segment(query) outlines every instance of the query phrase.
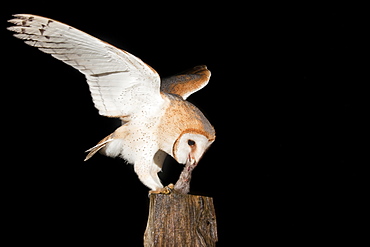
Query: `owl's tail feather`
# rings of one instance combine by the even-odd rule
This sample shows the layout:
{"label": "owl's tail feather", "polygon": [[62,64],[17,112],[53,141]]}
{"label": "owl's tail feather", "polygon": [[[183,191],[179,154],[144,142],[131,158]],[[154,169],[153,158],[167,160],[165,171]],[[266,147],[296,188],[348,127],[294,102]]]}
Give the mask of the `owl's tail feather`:
{"label": "owl's tail feather", "polygon": [[85,152],[89,152],[84,161],[87,161],[89,159],[96,153],[103,148],[110,142],[114,140],[114,139],[111,138],[112,134],[110,134],[99,142],[98,144],[91,148],[85,151]]}

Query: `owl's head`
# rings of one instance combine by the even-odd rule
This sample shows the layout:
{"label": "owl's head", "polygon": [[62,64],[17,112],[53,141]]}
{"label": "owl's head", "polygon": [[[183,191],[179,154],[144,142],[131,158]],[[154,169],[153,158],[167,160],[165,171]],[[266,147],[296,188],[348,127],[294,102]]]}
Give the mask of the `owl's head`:
{"label": "owl's head", "polygon": [[200,133],[193,133],[185,133],[179,136],[179,137],[174,144],[173,149],[173,156],[178,163],[183,164],[189,163],[192,165],[196,165],[199,161],[205,152],[210,146],[214,142],[214,138],[212,139],[207,138],[206,136]]}

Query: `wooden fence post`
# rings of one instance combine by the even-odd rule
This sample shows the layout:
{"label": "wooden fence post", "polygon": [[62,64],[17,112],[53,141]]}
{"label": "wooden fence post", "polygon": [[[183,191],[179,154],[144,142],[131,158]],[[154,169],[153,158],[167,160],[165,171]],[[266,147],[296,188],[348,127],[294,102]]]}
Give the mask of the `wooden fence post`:
{"label": "wooden fence post", "polygon": [[150,194],[150,204],[148,220],[146,230],[144,236],[144,247],[164,247],[168,246],[185,247],[215,247],[218,239],[217,234],[216,217],[212,197],[207,197],[194,195],[180,194],[175,192],[167,195],[163,194]]}

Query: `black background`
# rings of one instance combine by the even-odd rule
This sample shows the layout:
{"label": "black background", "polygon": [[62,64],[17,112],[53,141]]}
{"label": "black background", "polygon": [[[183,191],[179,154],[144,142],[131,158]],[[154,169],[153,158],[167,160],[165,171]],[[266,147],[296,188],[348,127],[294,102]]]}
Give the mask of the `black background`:
{"label": "black background", "polygon": [[[233,3],[174,2],[170,4],[109,2],[82,4],[50,1],[31,3],[14,1],[1,8],[2,83],[2,188],[6,233],[14,243],[25,242],[48,246],[59,244],[71,244],[111,246],[141,246],[148,213],[148,189],[139,182],[132,166],[121,160],[98,155],[84,163],[85,151],[120,125],[117,120],[100,117],[93,105],[84,76],[72,68],[14,38],[6,28],[12,13],[30,13],[48,17],[66,23],[136,55],[149,64],[163,77],[172,75],[197,65],[206,64],[213,73],[209,85],[187,99],[200,108],[215,127],[217,139],[194,172],[191,187],[192,193],[214,197],[218,223],[219,246],[261,246],[269,244],[300,245],[310,243],[355,242],[365,235],[363,230],[367,175],[364,168],[370,163],[366,153],[365,120],[368,114],[368,94],[365,88],[369,81],[366,67],[365,40],[368,30],[361,6],[281,5]],[[182,167],[169,158],[161,175],[164,184],[176,181]]]}

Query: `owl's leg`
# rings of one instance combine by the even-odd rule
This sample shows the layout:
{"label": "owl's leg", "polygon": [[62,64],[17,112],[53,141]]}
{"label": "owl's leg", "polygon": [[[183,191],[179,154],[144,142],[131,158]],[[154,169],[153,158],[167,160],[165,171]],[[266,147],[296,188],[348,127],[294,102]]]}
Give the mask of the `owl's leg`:
{"label": "owl's leg", "polygon": [[[158,150],[154,156],[153,159],[154,162],[157,167],[158,168],[153,169],[152,172],[152,176],[158,179],[159,180],[157,173],[160,171],[163,165],[163,163],[167,155],[168,154],[161,150]],[[174,187],[174,185],[173,184],[169,184],[169,185],[163,188],[163,187],[159,189],[153,190],[150,191],[149,194],[169,194],[173,191]]]}
{"label": "owl's leg", "polygon": [[135,162],[134,167],[134,169],[139,178],[141,182],[153,191],[159,191],[164,188],[157,174],[160,170],[162,168],[160,168],[155,164],[151,161],[142,161],[138,162]]}

